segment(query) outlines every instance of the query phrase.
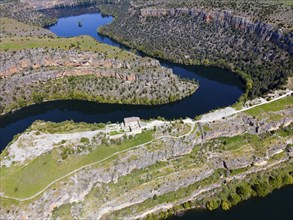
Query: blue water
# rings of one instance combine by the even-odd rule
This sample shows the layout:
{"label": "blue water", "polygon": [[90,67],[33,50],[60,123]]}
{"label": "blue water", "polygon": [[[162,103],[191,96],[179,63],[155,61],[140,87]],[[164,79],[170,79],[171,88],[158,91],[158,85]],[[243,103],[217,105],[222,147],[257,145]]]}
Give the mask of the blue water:
{"label": "blue water", "polygon": [[[100,104],[91,102],[74,100],[70,101],[56,101],[30,106],[4,116],[0,116],[0,149],[4,149],[7,144],[11,141],[14,135],[24,131],[32,123],[36,120],[42,120],[58,122],[66,120],[73,120],[77,122],[94,122],[121,121],[125,117],[134,115],[146,119],[162,116],[168,119],[177,118],[193,117],[197,115],[205,113],[211,110],[233,104],[243,94],[243,87],[241,82],[234,74],[229,71],[214,67],[191,66],[177,65],[161,60],[161,64],[173,69],[173,72],[184,78],[196,79],[199,83],[200,87],[193,95],[175,103],[158,106],[143,106]],[[227,212],[219,210],[211,212],[205,210],[201,211],[189,211],[182,217],[171,217],[170,220],[246,220],[254,220],[271,219],[286,220],[293,219],[292,207],[293,195],[293,187],[288,187],[277,191],[265,198],[252,199],[241,203]],[[82,35],[89,35],[101,42],[125,49],[129,49],[107,37],[102,36],[97,33],[97,28],[101,26],[112,22],[113,18],[109,16],[103,16],[99,13],[87,14],[59,19],[57,24],[48,28],[60,37],[68,37]],[[79,21],[82,23],[82,27],[77,26]]]}
{"label": "blue water", "polygon": [[[131,116],[138,116],[144,119],[154,118],[162,116],[168,119],[190,117],[192,118],[197,115],[205,113],[213,109],[227,106],[233,104],[243,94],[243,87],[241,81],[230,71],[214,67],[176,65],[166,61],[160,60],[161,64],[173,69],[173,72],[184,78],[194,79],[199,82],[200,87],[193,95],[175,103],[157,106],[119,105],[100,104],[84,101],[57,101],[40,104],[27,107],[15,112],[0,117],[0,149],[4,149],[12,139],[14,135],[24,131],[28,127],[36,120],[42,120],[58,122],[66,120],[73,120],[77,122],[93,122],[122,121],[124,117]],[[67,17],[59,19],[56,25],[49,27],[50,30],[61,37],[69,37],[83,35],[90,35],[100,42],[126,49],[128,48],[112,40],[97,33],[97,28],[113,21],[112,16],[103,16],[98,13]],[[80,21],[82,26],[77,25]]]}

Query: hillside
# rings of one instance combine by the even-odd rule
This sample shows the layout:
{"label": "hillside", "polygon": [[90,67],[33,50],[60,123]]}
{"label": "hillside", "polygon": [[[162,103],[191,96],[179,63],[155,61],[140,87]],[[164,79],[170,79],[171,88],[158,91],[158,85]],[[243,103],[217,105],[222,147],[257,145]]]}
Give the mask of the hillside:
{"label": "hillside", "polygon": [[24,2],[20,2],[19,0],[1,0],[0,3],[0,17],[12,18],[13,19],[27,24],[44,27],[45,26],[52,24],[56,22],[56,19],[52,17],[39,12],[35,10],[28,4]]}
{"label": "hillside", "polygon": [[218,1],[214,4],[210,1],[163,1],[132,1],[128,11],[109,25],[101,28],[98,32],[112,37],[120,42],[143,51],[154,56],[170,60],[176,63],[214,65],[230,69],[240,75],[247,83],[247,96],[251,98],[259,96],[285,83],[288,76],[292,76],[292,56],[293,52],[292,27],[292,10],[288,2],[258,1],[252,1],[248,3],[241,1],[234,3],[230,1]]}
{"label": "hillside", "polygon": [[25,25],[8,18],[1,18],[1,39],[0,58],[1,62],[0,75],[0,113],[6,113],[32,104],[50,100],[65,99],[79,99],[107,103],[136,104],[149,105],[170,103],[190,95],[196,90],[197,86],[195,82],[181,79],[169,69],[161,66],[158,61],[147,57],[143,58],[129,52],[99,43],[90,37],[84,36],[73,38],[58,38],[52,33],[39,27]]}
{"label": "hillside", "polygon": [[[0,155],[0,219],[52,219],[56,220],[87,219],[164,219],[191,209],[228,210],[242,201],[255,197],[264,197],[274,190],[293,183],[293,63],[292,2],[285,0],[218,0],[53,0],[0,0],[0,116],[12,111],[5,123],[3,135],[18,133],[18,126],[24,132],[16,134]],[[157,57],[183,64],[217,66],[232,70],[246,82],[246,92],[238,103],[222,109],[218,109],[192,119],[176,119],[169,121],[162,118],[143,120],[135,118],[136,128],[118,122],[92,123],[65,121],[58,123],[36,120],[24,131],[24,124],[41,116],[39,110],[26,109],[29,114],[12,112],[27,106],[53,100],[85,100],[101,103],[138,104],[134,111],[124,110],[127,114],[146,109],[143,105],[157,105],[175,102],[193,94],[201,86],[193,80],[182,79],[169,68],[161,65]],[[55,16],[60,16],[68,7],[76,14],[99,9],[103,13],[115,16],[114,22],[101,28],[99,32],[131,47],[143,51],[153,57],[141,57],[132,52],[97,42],[94,38],[87,36],[64,38],[59,37],[43,27],[56,22]],[[62,113],[68,117],[74,111],[79,120],[96,121],[102,117],[95,107],[85,114],[77,111],[67,107]],[[100,105],[102,111],[123,118],[118,106]],[[211,101],[200,93],[204,103],[190,101],[184,108],[188,109],[192,105],[199,107]],[[51,111],[50,119],[62,120],[56,111]],[[201,72],[202,82],[214,80]],[[86,112],[93,106],[80,104],[82,109]],[[224,99],[214,92],[207,92],[217,97]],[[214,84],[226,81],[225,77]],[[172,105],[165,105],[168,112]],[[81,10],[73,6],[84,6]],[[176,111],[182,112],[180,106]]]}
{"label": "hillside", "polygon": [[[77,0],[73,1],[65,0],[54,1],[54,4],[50,4],[45,1],[33,1],[21,0],[37,8],[42,9],[80,5],[96,5],[103,13],[115,15],[116,19],[112,24],[100,28],[99,32],[129,46],[140,50],[155,57],[162,58],[173,62],[191,65],[214,65],[232,70],[246,82],[247,91],[242,100],[258,97],[285,84],[288,77],[292,75],[293,36],[292,31],[293,23],[292,6],[288,0],[276,1],[259,0],[255,1],[237,1],[223,0],[219,1],[165,0],[148,1],[136,0],[131,1],[127,0],[119,1],[113,0],[109,1],[99,0]],[[47,13],[53,13],[49,9]]]}
{"label": "hillside", "polygon": [[226,210],[243,200],[256,196],[265,196],[276,188],[293,183],[292,144],[292,95],[219,120],[207,120],[162,121],[158,120],[141,123],[142,133],[127,132],[122,124],[92,124],[68,122],[56,123],[37,121],[21,135],[17,135],[1,155],[1,199],[2,203],[1,216],[6,219],[17,218],[61,218],[120,219],[163,218],[177,212],[195,207],[206,207],[211,210],[220,206]]}

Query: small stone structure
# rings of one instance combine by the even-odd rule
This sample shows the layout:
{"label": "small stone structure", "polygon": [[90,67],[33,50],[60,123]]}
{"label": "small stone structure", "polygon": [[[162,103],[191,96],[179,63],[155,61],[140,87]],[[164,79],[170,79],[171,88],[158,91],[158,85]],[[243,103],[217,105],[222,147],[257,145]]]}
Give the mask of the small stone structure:
{"label": "small stone structure", "polygon": [[140,119],[139,117],[131,117],[127,118],[124,118],[124,124],[125,130],[128,130],[132,132],[136,132],[141,130]]}

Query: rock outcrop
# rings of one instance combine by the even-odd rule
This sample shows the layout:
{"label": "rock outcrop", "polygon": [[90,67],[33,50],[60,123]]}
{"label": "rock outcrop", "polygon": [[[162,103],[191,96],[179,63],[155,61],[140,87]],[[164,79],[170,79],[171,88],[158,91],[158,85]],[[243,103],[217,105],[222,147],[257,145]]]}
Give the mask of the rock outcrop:
{"label": "rock outcrop", "polygon": [[14,19],[20,22],[21,22],[32,25],[39,26],[44,27],[42,26],[50,25],[56,22],[56,19],[37,11],[30,6],[30,4],[24,3],[17,0],[15,1],[1,1],[0,4],[0,13],[1,17],[4,17]]}
{"label": "rock outcrop", "polygon": [[[125,59],[109,58],[103,53],[96,53],[88,51],[83,51],[75,49],[65,50],[49,48],[37,48],[12,51],[4,51],[0,52],[0,59],[2,64],[0,68],[1,85],[0,94],[1,99],[0,106],[0,111],[5,112],[31,104],[45,100],[64,99],[84,99],[101,102],[112,103],[139,104],[160,104],[172,102],[180,99],[191,94],[195,91],[197,86],[194,82],[182,80],[171,71],[173,70],[160,66],[159,61],[149,58],[141,58],[134,55],[133,59]],[[55,83],[59,85],[57,90]]]}
{"label": "rock outcrop", "polygon": [[[217,177],[214,181],[207,182],[202,186],[195,188],[192,199],[201,201],[203,192],[211,192],[215,189],[219,190],[230,181],[246,181],[252,173],[257,173],[271,168],[275,169],[285,163],[290,163],[290,152],[286,150],[288,137],[261,148],[252,144],[249,146],[244,143],[235,150],[224,149],[220,138],[227,137],[227,133],[220,133],[219,129],[231,126],[229,137],[240,137],[246,133],[256,134],[251,127],[253,123],[248,123],[248,115],[242,113],[236,117],[230,117],[224,120],[206,124],[214,134],[213,139],[202,139],[196,135],[198,128],[188,135],[184,135],[179,138],[174,138],[167,136],[148,144],[121,153],[111,159],[81,169],[71,175],[65,177],[57,183],[49,187],[35,199],[33,203],[23,206],[21,210],[11,204],[9,213],[3,213],[6,218],[45,218],[61,214],[54,212],[66,205],[70,206],[70,215],[77,217],[92,218],[100,219],[124,209],[163,195],[184,189],[189,187],[214,178],[215,173],[219,170],[227,169],[226,176]],[[168,130],[168,126],[162,124],[156,130],[164,133]],[[238,131],[231,133],[236,124],[242,129],[241,136]],[[182,199],[179,204],[191,199],[189,194],[182,198],[177,196]],[[279,159],[273,159],[274,155],[282,153],[286,153]],[[50,139],[54,139],[54,135],[60,136],[60,134],[50,134]],[[142,211],[132,211],[130,216]],[[30,138],[28,136],[22,135],[18,138]],[[251,120],[258,125],[260,120]],[[123,216],[118,218],[127,219],[129,215]],[[284,126],[283,121],[279,121],[280,126]],[[130,175],[131,181],[125,179]],[[91,131],[91,133],[99,133],[99,131]],[[238,174],[230,174],[235,170]],[[177,171],[177,166],[182,168]],[[191,124],[191,130],[195,129]],[[263,131],[263,135],[269,131]],[[26,143],[24,139],[20,143]],[[193,151],[194,147],[199,150]],[[27,134],[34,132],[30,130]],[[221,122],[222,127],[218,127]],[[162,168],[159,163],[163,163]],[[161,172],[156,172],[157,168]],[[280,129],[276,127],[272,129]],[[79,133],[83,135],[87,133]]]}
{"label": "rock outcrop", "polygon": [[[279,86],[284,83],[286,78],[292,74],[293,36],[291,29],[292,25],[290,20],[284,18],[284,23],[288,28],[281,28],[279,23],[279,18],[269,19],[276,22],[269,22],[261,16],[259,16],[257,7],[253,7],[250,13],[242,12],[238,7],[247,7],[240,4],[236,3],[235,7],[227,3],[220,2],[218,7],[209,6],[207,2],[203,1],[179,1],[163,1],[132,1],[128,10],[111,24],[103,27],[99,30],[101,34],[107,35],[131,47],[141,50],[146,53],[178,63],[182,63],[191,65],[195,64],[214,65],[229,69],[236,72],[247,82],[248,88],[247,94],[249,98],[254,98],[262,95]],[[279,11],[287,12],[289,9],[283,5],[277,7]],[[260,6],[266,14],[265,6]],[[216,3],[210,2],[211,5]]]}
{"label": "rock outcrop", "polygon": [[155,17],[159,18],[165,16],[175,17],[178,16],[187,16],[191,18],[189,19],[195,18],[199,22],[204,20],[207,24],[211,22],[216,22],[219,26],[224,24],[224,26],[237,29],[244,30],[244,34],[256,34],[263,40],[268,40],[278,45],[282,49],[288,51],[290,55],[293,55],[293,33],[283,34],[281,29],[277,30],[271,25],[264,23],[260,21],[252,21],[247,18],[234,15],[228,11],[205,11],[201,9],[193,8],[180,8],[166,9],[158,8],[160,9],[148,8],[140,9],[140,22],[144,22],[148,17]]}

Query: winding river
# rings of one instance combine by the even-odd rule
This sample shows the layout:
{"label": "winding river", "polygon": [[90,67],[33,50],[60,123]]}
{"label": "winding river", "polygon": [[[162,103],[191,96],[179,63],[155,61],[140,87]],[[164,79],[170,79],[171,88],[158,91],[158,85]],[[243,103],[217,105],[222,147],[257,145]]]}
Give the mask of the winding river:
{"label": "winding river", "polygon": [[[174,73],[186,78],[194,79],[199,82],[200,87],[193,95],[175,103],[157,106],[120,105],[110,104],[100,104],[92,102],[72,100],[70,101],[54,101],[30,106],[9,114],[0,117],[0,149],[4,149],[12,139],[14,135],[24,131],[34,120],[45,120],[59,122],[66,120],[73,120],[77,122],[94,122],[121,121],[125,117],[134,115],[146,119],[162,116],[168,119],[177,118],[193,117],[197,115],[205,113],[211,110],[233,104],[242,94],[244,89],[242,83],[232,72],[215,67],[189,66],[179,65],[160,60],[161,64],[173,69]],[[291,186],[277,191],[265,198],[258,198],[249,200],[241,203],[227,212],[219,210],[211,212],[205,210],[201,211],[190,211],[181,217],[171,217],[170,220],[180,219],[185,220],[197,219],[204,220],[206,219],[211,220],[215,219],[220,220],[235,220],[248,219],[252,220],[267,219],[292,219],[293,215],[292,210],[292,201],[293,187]],[[97,28],[112,22],[113,18],[109,16],[103,16],[99,13],[94,13],[68,17],[59,19],[57,24],[48,28],[59,36],[68,37],[82,35],[89,35],[95,38],[100,42],[126,49],[128,48],[114,41],[107,37],[102,36],[97,33]],[[79,21],[82,24],[80,28]]]}
{"label": "winding river", "polygon": [[[243,86],[241,80],[230,71],[215,67],[191,66],[179,65],[160,60],[161,64],[170,68],[180,77],[194,79],[199,82],[200,88],[192,95],[180,101],[174,103],[156,106],[101,104],[85,101],[79,101],[75,100],[67,101],[54,101],[30,106],[6,115],[0,117],[0,149],[4,149],[12,139],[14,135],[22,132],[36,120],[42,120],[58,122],[66,120],[73,120],[77,122],[93,122],[122,121],[124,117],[131,116],[138,116],[144,119],[154,118],[161,116],[167,119],[191,117],[192,118],[197,115],[205,113],[213,109],[224,107],[233,104],[243,93]],[[101,42],[125,49],[129,49],[128,48],[112,40],[97,33],[97,28],[103,25],[111,23],[113,19],[111,16],[104,16],[98,13],[67,17],[59,19],[57,24],[48,28],[53,32],[62,37],[69,37],[83,35],[89,35]],[[83,25],[80,27],[79,22]]]}

